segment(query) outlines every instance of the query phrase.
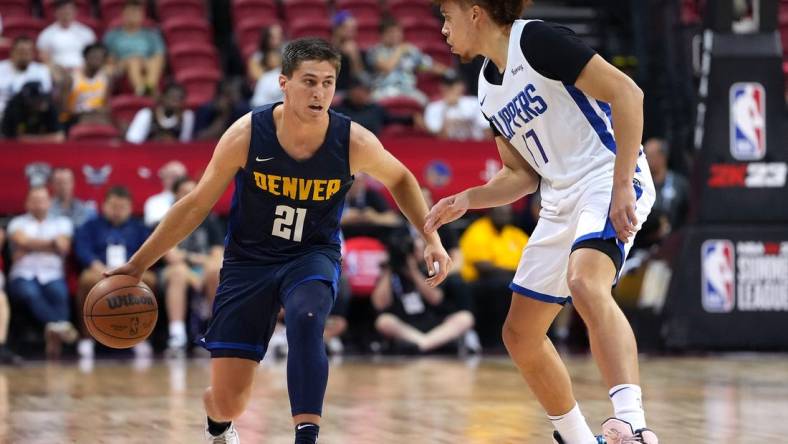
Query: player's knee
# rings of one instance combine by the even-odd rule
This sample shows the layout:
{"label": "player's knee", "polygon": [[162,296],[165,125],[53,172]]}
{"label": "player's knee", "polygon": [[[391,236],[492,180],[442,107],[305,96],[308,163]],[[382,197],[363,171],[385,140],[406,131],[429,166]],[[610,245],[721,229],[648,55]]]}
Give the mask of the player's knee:
{"label": "player's knee", "polygon": [[541,342],[542,338],[535,335],[531,334],[525,329],[517,323],[507,319],[504,323],[502,330],[502,338],[505,346],[511,355],[520,354],[524,351],[534,350],[537,345]]}
{"label": "player's knee", "polygon": [[572,296],[573,304],[581,314],[587,309],[596,305],[604,294],[603,287],[592,277],[578,273],[571,273],[566,280]]}
{"label": "player's knee", "polygon": [[290,307],[286,309],[285,314],[288,337],[292,334],[318,333],[321,337],[325,326],[326,315],[321,313],[317,307]]}

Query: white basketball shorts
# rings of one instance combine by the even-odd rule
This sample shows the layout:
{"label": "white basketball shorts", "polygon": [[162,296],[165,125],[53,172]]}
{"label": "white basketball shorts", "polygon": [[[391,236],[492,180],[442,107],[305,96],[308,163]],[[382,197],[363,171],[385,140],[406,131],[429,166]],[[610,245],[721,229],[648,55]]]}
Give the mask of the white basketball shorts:
{"label": "white basketball shorts", "polygon": [[[575,244],[590,239],[616,239],[616,232],[608,216],[612,192],[612,170],[575,186],[571,193],[567,193],[558,202],[544,203],[537,225],[524,250],[515,275],[510,287],[515,293],[545,302],[563,304],[571,300],[567,279],[569,257]],[[636,205],[637,229],[638,231],[649,214],[655,200],[655,190],[645,157],[641,155],[638,160],[638,170],[635,175],[634,186],[637,199]],[[634,236],[626,243],[616,240],[621,256],[622,265],[634,241]]]}

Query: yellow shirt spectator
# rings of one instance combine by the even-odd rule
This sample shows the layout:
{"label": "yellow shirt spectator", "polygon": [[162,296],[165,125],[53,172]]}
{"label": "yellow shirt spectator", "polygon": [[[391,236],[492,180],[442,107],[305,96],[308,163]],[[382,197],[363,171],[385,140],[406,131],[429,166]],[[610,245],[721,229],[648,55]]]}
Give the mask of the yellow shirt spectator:
{"label": "yellow shirt spectator", "polygon": [[523,249],[528,241],[528,236],[525,232],[513,225],[505,225],[500,232],[496,229],[489,216],[484,216],[471,224],[460,238],[460,248],[463,254],[464,262],[461,274],[465,281],[475,281],[480,276],[474,264],[484,261],[489,262],[497,267],[509,270],[516,271]]}

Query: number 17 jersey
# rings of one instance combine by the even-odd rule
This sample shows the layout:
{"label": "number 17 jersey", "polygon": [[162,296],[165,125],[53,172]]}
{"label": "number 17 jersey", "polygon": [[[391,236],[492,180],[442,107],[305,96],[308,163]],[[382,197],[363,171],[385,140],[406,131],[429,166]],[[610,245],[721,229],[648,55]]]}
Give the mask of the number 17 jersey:
{"label": "number 17 jersey", "polygon": [[293,159],[278,142],[272,112],[278,103],[255,109],[252,113],[251,137],[246,164],[236,175],[225,246],[225,263],[283,263],[312,252],[321,252],[338,262],[340,258],[340,221],[345,202],[345,196],[353,181],[349,164],[350,119],[329,109],[329,124],[323,144],[310,158],[303,160]]}
{"label": "number 17 jersey", "polygon": [[600,175],[612,175],[616,150],[609,104],[590,97],[574,86],[575,80],[594,53],[567,29],[540,21],[517,20],[512,27],[505,70],[502,75],[489,59],[484,62],[479,81],[479,99],[482,111],[489,121],[496,135],[506,138],[542,178],[540,189],[544,206],[558,205],[567,194],[581,190],[586,181],[598,179]]}

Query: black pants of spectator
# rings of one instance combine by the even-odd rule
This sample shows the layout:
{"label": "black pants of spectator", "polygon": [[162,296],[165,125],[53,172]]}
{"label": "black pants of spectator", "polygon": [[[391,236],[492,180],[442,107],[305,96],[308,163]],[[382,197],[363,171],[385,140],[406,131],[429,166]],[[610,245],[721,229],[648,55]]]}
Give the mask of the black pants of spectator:
{"label": "black pants of spectator", "polygon": [[476,321],[476,329],[485,352],[501,352],[505,351],[502,339],[501,331],[511,303],[512,291],[508,288],[515,273],[495,273],[481,278],[472,284],[472,290],[474,298],[474,314]]}

